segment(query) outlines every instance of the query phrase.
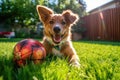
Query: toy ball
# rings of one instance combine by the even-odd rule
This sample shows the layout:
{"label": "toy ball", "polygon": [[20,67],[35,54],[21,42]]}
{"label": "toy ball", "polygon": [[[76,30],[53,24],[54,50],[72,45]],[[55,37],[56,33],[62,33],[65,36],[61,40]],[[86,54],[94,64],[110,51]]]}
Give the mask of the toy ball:
{"label": "toy ball", "polygon": [[14,56],[13,59],[16,65],[17,63],[17,66],[23,66],[31,61],[32,61],[36,64],[37,63],[41,63],[43,61],[46,56],[46,51],[43,45],[41,45],[43,44],[38,41],[33,39],[25,39],[23,40],[22,40],[15,45],[13,53]]}

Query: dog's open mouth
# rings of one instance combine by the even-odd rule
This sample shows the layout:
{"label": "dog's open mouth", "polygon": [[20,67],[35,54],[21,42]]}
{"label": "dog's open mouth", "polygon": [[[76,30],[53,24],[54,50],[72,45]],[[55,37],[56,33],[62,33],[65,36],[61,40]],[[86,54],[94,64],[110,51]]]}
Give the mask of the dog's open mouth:
{"label": "dog's open mouth", "polygon": [[59,44],[63,39],[65,35],[65,31],[63,34],[54,34],[56,33],[52,34],[49,32],[53,41],[55,44]]}
{"label": "dog's open mouth", "polygon": [[58,34],[56,34],[52,37],[53,39],[53,40],[56,44],[60,43],[61,39],[62,41],[62,36]]}
{"label": "dog's open mouth", "polygon": [[63,33],[63,35],[59,34],[55,34],[53,35],[50,33],[53,41],[54,43],[59,44],[61,42],[64,35]]}

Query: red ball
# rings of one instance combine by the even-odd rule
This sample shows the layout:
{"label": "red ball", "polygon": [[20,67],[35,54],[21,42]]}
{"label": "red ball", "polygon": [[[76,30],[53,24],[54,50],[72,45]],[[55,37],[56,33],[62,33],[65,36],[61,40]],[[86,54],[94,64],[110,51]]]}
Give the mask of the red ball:
{"label": "red ball", "polygon": [[28,62],[33,61],[35,64],[38,63],[42,62],[43,60],[46,56],[46,51],[43,45],[41,45],[43,44],[39,42],[39,41],[31,39],[25,39],[23,40],[22,40],[15,45],[13,53],[14,55],[14,61],[18,66],[22,66],[26,64]]}

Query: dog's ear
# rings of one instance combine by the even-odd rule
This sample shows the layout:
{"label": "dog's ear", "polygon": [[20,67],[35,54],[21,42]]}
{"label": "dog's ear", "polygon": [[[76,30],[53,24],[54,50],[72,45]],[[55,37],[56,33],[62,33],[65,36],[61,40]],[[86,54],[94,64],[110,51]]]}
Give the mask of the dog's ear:
{"label": "dog's ear", "polygon": [[37,8],[36,6],[38,14],[40,19],[42,22],[46,22],[50,17],[51,14],[53,14],[53,11],[50,9],[44,6],[38,5],[37,4]]}
{"label": "dog's ear", "polygon": [[78,15],[73,13],[71,10],[65,10],[67,11],[63,11],[62,15],[63,15],[65,19],[68,24],[75,24],[79,19]]}

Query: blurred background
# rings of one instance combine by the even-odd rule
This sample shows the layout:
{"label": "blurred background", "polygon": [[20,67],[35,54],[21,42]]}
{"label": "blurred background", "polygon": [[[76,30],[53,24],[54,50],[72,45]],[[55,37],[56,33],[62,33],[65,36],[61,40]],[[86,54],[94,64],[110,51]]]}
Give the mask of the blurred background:
{"label": "blurred background", "polygon": [[[97,0],[0,0],[0,37],[2,38],[6,37],[11,38],[13,37],[18,38],[42,38],[43,36],[43,28],[42,24],[39,19],[36,9],[36,5],[43,5],[48,7],[54,10],[55,13],[60,13],[65,10],[68,9],[72,10],[73,12],[78,14],[80,18],[80,19],[77,24],[72,27],[72,34],[73,32],[72,39],[75,40],[87,39],[92,40],[111,40],[120,41],[120,36],[119,38],[120,32],[120,20],[119,16],[120,10],[120,0],[103,0],[105,1]],[[106,14],[110,15],[108,16],[108,18]],[[110,10],[110,12],[108,11],[106,10]],[[111,30],[108,29],[111,28]],[[109,25],[114,25],[112,26]],[[109,14],[110,13],[112,14]],[[115,16],[116,15],[118,16]],[[110,16],[112,17],[109,17]],[[112,21],[113,20],[115,21]]]}
{"label": "blurred background", "polygon": [[[56,14],[57,13],[61,13],[63,10],[70,9],[72,10],[80,16],[83,16],[84,15],[84,11],[86,6],[84,1],[82,0],[76,1],[78,0],[0,0],[0,32],[4,32],[4,35],[5,33],[7,38],[8,37],[7,34],[9,34],[11,32],[16,32],[11,34],[13,34],[14,35],[15,33],[15,37],[20,38],[42,38],[43,34],[42,35],[43,28],[42,24],[39,20],[39,19],[36,9],[36,5],[43,5],[48,7],[54,10]],[[0,37],[5,37],[5,36],[1,35]]]}

